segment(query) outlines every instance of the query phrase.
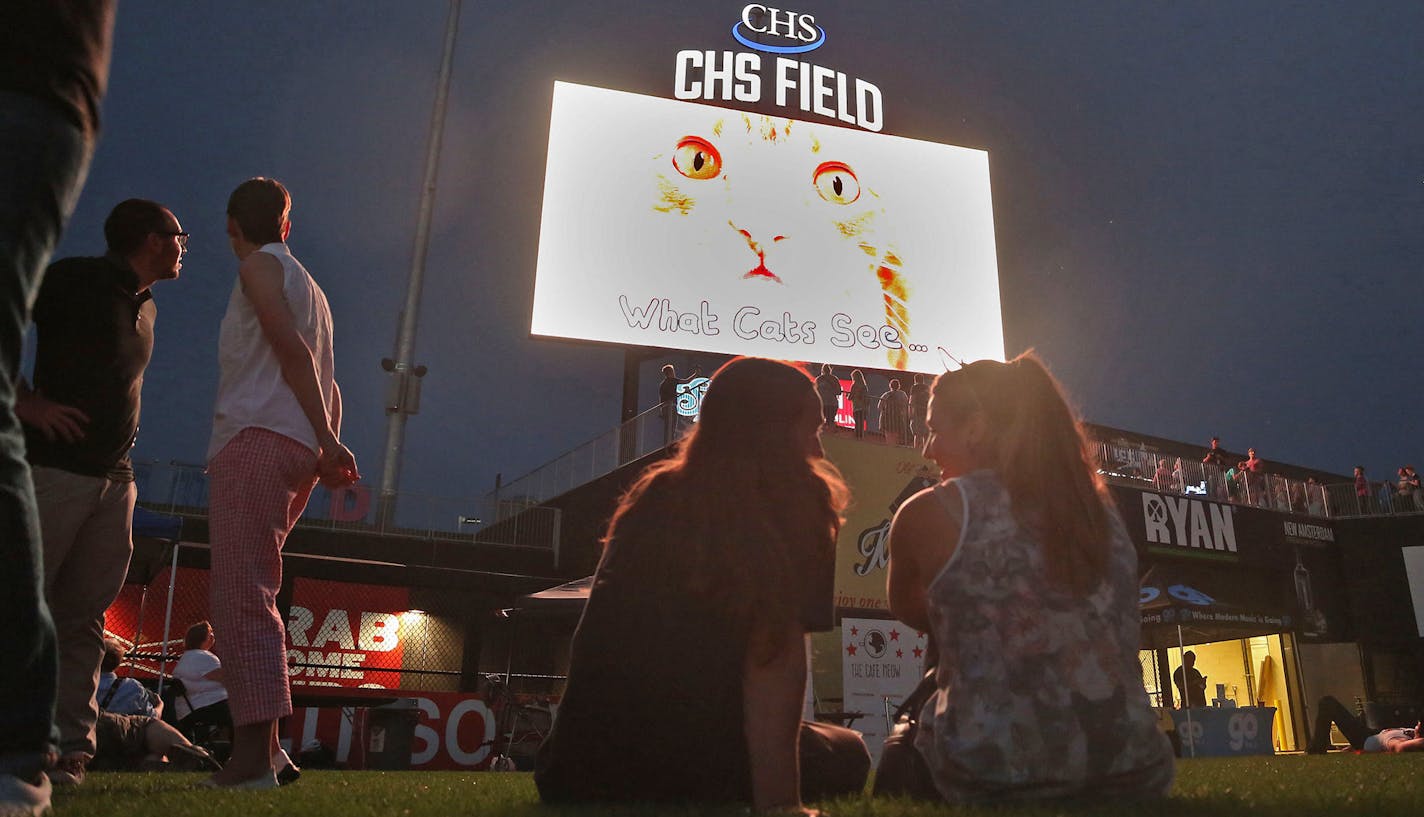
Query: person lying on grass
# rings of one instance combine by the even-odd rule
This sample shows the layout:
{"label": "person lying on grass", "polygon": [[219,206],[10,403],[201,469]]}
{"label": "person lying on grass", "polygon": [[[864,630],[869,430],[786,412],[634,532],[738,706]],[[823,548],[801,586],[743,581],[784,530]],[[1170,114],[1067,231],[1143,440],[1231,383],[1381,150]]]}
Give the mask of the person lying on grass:
{"label": "person lying on grass", "polygon": [[1331,745],[1330,730],[1332,721],[1347,739],[1354,750],[1369,753],[1387,752],[1396,753],[1424,751],[1424,726],[1417,722],[1414,728],[1397,728],[1371,729],[1358,717],[1332,696],[1327,695],[1318,700],[1316,716],[1314,720],[1315,730],[1307,750],[1311,754],[1325,753]]}
{"label": "person lying on grass", "polygon": [[749,803],[756,808],[800,811],[802,801],[859,793],[868,777],[869,757],[862,739],[851,730],[799,719],[806,691],[806,632],[833,627],[834,543],[848,495],[839,474],[823,457],[821,404],[808,374],[787,364],[758,358],[736,358],[714,373],[703,401],[699,421],[671,458],[650,467],[628,492],[615,512],[586,607],[574,637],[567,686],[553,727],[536,760],[535,782],[545,803],[660,801]]}
{"label": "person lying on grass", "polygon": [[95,771],[219,771],[221,766],[206,749],[192,744],[171,725],[155,717],[144,715],[123,715],[100,711],[96,726],[96,752],[88,767]]}

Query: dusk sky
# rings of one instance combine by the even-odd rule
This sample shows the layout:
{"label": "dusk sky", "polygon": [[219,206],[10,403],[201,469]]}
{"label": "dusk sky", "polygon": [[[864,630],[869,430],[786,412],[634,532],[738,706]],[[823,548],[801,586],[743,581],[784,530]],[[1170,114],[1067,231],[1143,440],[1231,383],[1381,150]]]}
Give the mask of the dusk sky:
{"label": "dusk sky", "polygon": [[[1424,28],[1418,2],[863,2],[804,0],[795,10],[814,14],[828,41],[808,60],[874,83],[884,92],[885,133],[989,151],[1006,351],[1035,348],[1061,379],[1089,421],[1203,444],[1215,433],[1234,451],[1254,445],[1263,457],[1345,473],[1357,462],[1383,480],[1406,462],[1424,465]],[[328,293],[336,325],[336,366],[346,405],[345,440],[372,486],[379,481],[385,429],[383,356],[391,356],[408,274],[447,5],[443,1],[121,2],[101,140],[82,199],[56,255],[100,254],[105,214],[124,197],[152,197],[170,207],[193,236],[180,280],[155,287],[159,316],[135,459],[199,463],[205,452],[217,375],[217,331],[237,269],[223,233],[226,195],[249,175],[278,177],[294,194],[292,248]],[[561,80],[671,98],[678,50],[744,50],[729,34],[743,3],[625,2],[466,2],[462,11],[415,359],[428,367],[420,413],[409,420],[402,491],[473,498],[614,426],[618,422],[623,354],[614,348],[530,338],[529,329],[553,82]],[[656,399],[654,362],[644,368],[644,406]]]}

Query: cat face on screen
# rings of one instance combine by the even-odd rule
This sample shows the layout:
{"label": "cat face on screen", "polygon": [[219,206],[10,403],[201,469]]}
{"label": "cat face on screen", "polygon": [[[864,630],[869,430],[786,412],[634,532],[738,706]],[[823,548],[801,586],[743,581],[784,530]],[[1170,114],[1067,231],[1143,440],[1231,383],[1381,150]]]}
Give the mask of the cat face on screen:
{"label": "cat face on screen", "polygon": [[[906,342],[911,337],[910,296],[902,260],[888,236],[888,216],[861,157],[834,147],[834,133],[819,137],[813,127],[800,122],[746,114],[728,116],[718,112],[702,130],[668,138],[666,150],[653,156],[655,189],[651,206],[676,245],[700,256],[700,266],[713,269],[712,280],[697,280],[699,288],[718,296],[792,308],[805,303],[834,303],[861,322],[883,323],[896,329]],[[885,349],[888,368],[905,369],[908,356],[904,349]]]}

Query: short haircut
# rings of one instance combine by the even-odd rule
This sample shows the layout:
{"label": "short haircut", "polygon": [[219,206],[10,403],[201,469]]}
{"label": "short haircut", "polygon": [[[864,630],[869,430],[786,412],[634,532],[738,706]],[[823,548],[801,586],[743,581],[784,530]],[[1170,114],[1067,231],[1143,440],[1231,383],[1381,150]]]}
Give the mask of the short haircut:
{"label": "short haircut", "polygon": [[202,648],[211,631],[211,627],[208,621],[204,620],[191,625],[186,632],[184,639],[184,643],[185,649],[192,650]]}
{"label": "short haircut", "polygon": [[282,227],[288,220],[291,204],[291,198],[286,188],[279,181],[262,177],[254,177],[240,184],[230,196],[226,212],[237,224],[246,240],[259,245],[282,242]]}
{"label": "short haircut", "polygon": [[675,375],[675,369],[671,364],[665,365],[661,368],[661,372],[666,376],[670,376],[670,377]]}
{"label": "short haircut", "polygon": [[823,364],[821,370],[822,374],[832,374],[832,368],[830,364]]}
{"label": "short haircut", "polygon": [[105,639],[104,644],[104,652],[101,662],[101,672],[107,673],[114,672],[118,667],[122,661],[125,655],[125,651],[121,644],[112,639]]}
{"label": "short haircut", "polygon": [[889,383],[890,390],[898,390],[901,385],[899,379],[892,379]]}
{"label": "short haircut", "polygon": [[140,248],[150,233],[167,230],[166,216],[168,211],[162,205],[150,200],[133,198],[123,201],[114,207],[104,223],[104,233],[108,250],[122,256],[127,256]]}

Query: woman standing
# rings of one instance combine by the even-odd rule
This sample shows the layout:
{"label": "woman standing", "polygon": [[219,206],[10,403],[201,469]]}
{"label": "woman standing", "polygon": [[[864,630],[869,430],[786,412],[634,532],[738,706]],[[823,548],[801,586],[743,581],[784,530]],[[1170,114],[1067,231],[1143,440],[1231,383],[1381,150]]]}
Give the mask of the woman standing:
{"label": "woman standing", "polygon": [[939,796],[951,802],[1084,796],[1131,799],[1166,796],[1175,771],[1171,749],[1148,704],[1139,663],[1138,575],[1134,549],[1091,461],[1086,441],[1055,380],[1034,355],[1023,355],[1008,364],[982,360],[938,378],[933,388],[926,455],[940,466],[943,482],[908,499],[894,518],[890,534],[889,593],[892,612],[907,624],[930,631],[938,650],[937,689],[923,709],[915,745],[925,759]]}
{"label": "woman standing", "polygon": [[910,431],[913,438],[912,445],[919,450],[926,444],[929,432],[927,422],[928,407],[930,398],[930,388],[925,375],[915,373],[909,392],[909,419]]}
{"label": "woman standing", "polygon": [[542,799],[556,803],[658,801],[745,802],[759,809],[801,809],[801,800],[858,792],[865,783],[870,761],[862,740],[848,729],[801,722],[806,670],[805,633],[832,628],[834,543],[847,497],[839,475],[821,456],[821,403],[806,373],[776,361],[737,357],[712,376],[696,427],[673,457],[651,467],[632,487],[613,516],[591,594],[574,638],[568,683],[552,732],[540,750],[535,777]]}
{"label": "woman standing", "polygon": [[866,431],[866,425],[871,396],[865,377],[861,371],[857,369],[852,371],[852,385],[848,394],[850,400],[853,406],[853,414],[855,425],[855,435],[857,439],[864,439]]}
{"label": "woman standing", "polygon": [[880,426],[886,442],[893,445],[905,445],[909,440],[909,397],[901,388],[899,379],[892,379],[889,383],[889,389],[881,395],[879,402]]}
{"label": "woman standing", "polygon": [[224,637],[218,645],[234,728],[232,756],[209,783],[218,787],[269,788],[277,787],[278,719],[292,714],[283,619],[276,602],[282,583],[282,548],[318,480],[335,488],[360,479],[354,456],[340,441],[341,397],[334,378],[333,323],[325,293],[288,247],[291,199],[285,185],[259,176],[241,183],[228,198],[226,234],[240,266],[219,331],[219,381],[208,453],[212,621]]}

